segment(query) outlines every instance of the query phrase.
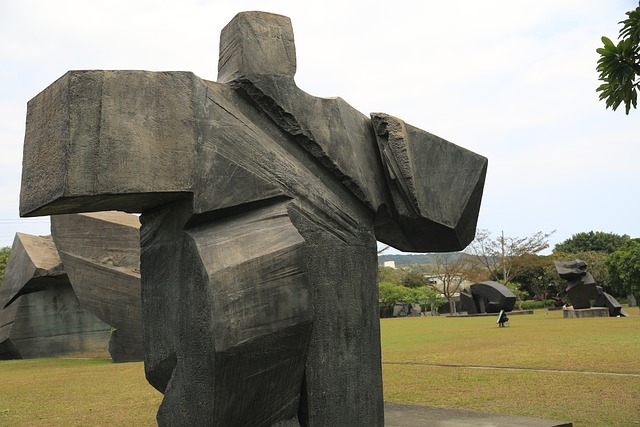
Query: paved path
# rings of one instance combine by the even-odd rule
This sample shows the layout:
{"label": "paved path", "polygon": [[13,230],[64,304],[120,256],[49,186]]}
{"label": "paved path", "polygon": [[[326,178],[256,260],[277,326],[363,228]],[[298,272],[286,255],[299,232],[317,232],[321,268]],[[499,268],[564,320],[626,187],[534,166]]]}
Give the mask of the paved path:
{"label": "paved path", "polygon": [[417,366],[434,367],[457,368],[473,369],[492,370],[530,371],[538,372],[561,373],[583,374],[590,375],[626,376],[627,377],[640,377],[640,373],[605,372],[569,370],[518,367],[496,366],[478,366],[454,364],[430,364],[406,362],[383,362],[383,365],[406,365]]}
{"label": "paved path", "polygon": [[465,411],[432,407],[385,402],[385,427],[511,427],[573,427],[571,422],[494,414],[471,411]]}

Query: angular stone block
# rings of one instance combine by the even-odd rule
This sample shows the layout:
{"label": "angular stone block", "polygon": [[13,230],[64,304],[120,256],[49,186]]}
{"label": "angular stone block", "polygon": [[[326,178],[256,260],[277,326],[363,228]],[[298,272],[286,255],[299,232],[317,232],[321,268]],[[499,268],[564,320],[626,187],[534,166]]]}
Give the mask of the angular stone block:
{"label": "angular stone block", "polygon": [[608,308],[610,317],[615,317],[622,316],[623,311],[620,303],[611,295],[605,292],[600,292],[600,293],[593,303],[593,307],[604,307]]}
{"label": "angular stone block", "polygon": [[[431,251],[437,241],[437,251],[455,251],[465,247],[475,237],[475,219],[479,210],[487,164],[485,159],[472,152],[410,125],[397,118],[381,113],[373,113],[371,117],[394,209],[386,213],[394,219],[383,225],[378,222],[375,237],[401,250]],[[426,234],[431,239],[423,239]],[[441,190],[449,187],[449,191]],[[452,172],[457,170],[465,173]]]}
{"label": "angular stone block", "polygon": [[141,308],[139,221],[137,216],[119,212],[101,212],[89,214],[58,215],[51,218],[52,236],[59,253],[62,263],[80,303],[97,317],[113,328],[109,348],[112,359],[116,362],[137,361],[143,360],[143,346]]}
{"label": "angular stone block", "polygon": [[478,307],[477,307],[472,293],[469,288],[464,288],[460,293],[460,300],[462,307],[466,310],[468,314],[478,314]]}
{"label": "angular stone block", "polygon": [[110,328],[79,303],[64,271],[51,237],[32,236],[18,233],[15,238],[0,290],[0,359],[51,357],[75,353],[103,351],[107,349],[110,333]]}
{"label": "angular stone block", "polygon": [[466,310],[468,314],[489,313],[498,313],[503,310],[506,312],[512,311],[516,301],[516,295],[505,286],[497,282],[490,281],[476,283],[465,289],[461,292],[460,297],[461,302]]}

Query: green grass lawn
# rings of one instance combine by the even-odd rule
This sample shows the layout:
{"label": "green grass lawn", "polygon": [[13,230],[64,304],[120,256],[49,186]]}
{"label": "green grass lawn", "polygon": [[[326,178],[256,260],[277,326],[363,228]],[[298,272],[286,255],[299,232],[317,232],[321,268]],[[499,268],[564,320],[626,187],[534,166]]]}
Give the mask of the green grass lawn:
{"label": "green grass lawn", "polygon": [[34,359],[30,360],[0,361],[0,426],[40,426],[44,427],[89,426],[156,426],[155,415],[162,396],[145,381],[143,363],[112,363],[110,359]]}
{"label": "green grass lawn", "polygon": [[[385,400],[399,402],[573,421],[575,426],[640,426],[640,312],[637,308],[628,310],[633,318],[562,319],[562,312],[537,311],[534,315],[510,316],[510,328],[498,328],[493,317],[458,318],[436,317],[385,319],[381,320]],[[0,361],[0,426],[155,426],[155,414],[162,396],[145,381],[142,363],[113,364],[107,359],[38,359],[34,360]],[[507,367],[524,369],[485,369],[480,367]],[[618,373],[635,375],[607,375],[602,373]]]}
{"label": "green grass lawn", "polygon": [[[385,401],[389,401],[573,421],[575,426],[640,426],[640,313],[636,307],[628,310],[633,318],[562,319],[562,312],[536,311],[534,315],[510,316],[509,328],[498,328],[493,317],[450,318],[446,317],[385,319],[381,320]],[[466,367],[500,367],[523,368],[518,370],[467,368]],[[633,374],[637,376],[597,374],[593,372]]]}

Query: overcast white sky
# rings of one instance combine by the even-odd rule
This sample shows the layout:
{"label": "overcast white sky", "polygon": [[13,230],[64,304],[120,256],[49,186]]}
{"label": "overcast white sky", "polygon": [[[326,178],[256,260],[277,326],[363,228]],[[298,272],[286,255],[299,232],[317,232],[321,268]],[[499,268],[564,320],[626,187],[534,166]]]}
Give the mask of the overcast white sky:
{"label": "overcast white sky", "polygon": [[576,233],[594,230],[640,237],[638,112],[608,111],[597,96],[596,50],[603,34],[615,39],[625,12],[639,5],[632,0],[486,0],[430,1],[325,0],[321,2],[225,0],[112,0],[108,1],[66,0],[1,0],[0,11],[0,246],[11,245],[15,232],[49,235],[49,219],[18,219],[22,149],[27,101],[70,69],[103,69],[186,70],[208,80],[216,80],[219,32],[240,10],[261,10],[290,16],[295,32],[298,63],[296,81],[301,89],[321,97],[340,96],[363,113],[385,112],[489,158],[489,167],[478,227],[513,237],[556,230],[551,239],[552,247]]}

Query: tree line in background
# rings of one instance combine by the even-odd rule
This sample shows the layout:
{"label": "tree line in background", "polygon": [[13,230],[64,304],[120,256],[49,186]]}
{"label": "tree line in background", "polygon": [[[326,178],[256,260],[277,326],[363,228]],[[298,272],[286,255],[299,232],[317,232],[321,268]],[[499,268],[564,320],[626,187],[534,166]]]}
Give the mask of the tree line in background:
{"label": "tree line in background", "polygon": [[[566,282],[558,276],[553,261],[566,261],[581,259],[587,262],[589,271],[600,286],[619,300],[623,300],[631,294],[640,302],[640,239],[632,239],[627,235],[591,231],[575,234],[570,238],[555,246],[551,255],[538,255],[548,247],[548,240],[551,234],[539,232],[527,238],[508,237],[503,234],[494,238],[489,231],[480,229],[475,239],[465,252],[433,254],[401,255],[379,255],[379,261],[396,260],[400,268],[379,267],[378,277],[381,303],[384,310],[391,311],[396,301],[420,304],[424,310],[434,312],[445,303],[449,303],[449,312],[453,312],[453,296],[459,293],[464,283],[475,283],[487,280],[493,280],[504,284],[511,289],[521,302],[530,299],[545,301],[552,299],[566,300]],[[0,280],[2,280],[11,249],[3,246],[0,250]]]}
{"label": "tree line in background", "polygon": [[[510,237],[503,234],[496,237],[486,230],[478,230],[476,238],[464,252],[444,254],[429,254],[429,264],[405,264],[396,269],[380,266],[378,271],[382,305],[389,306],[397,301],[409,303],[434,304],[438,306],[443,303],[433,300],[438,297],[448,302],[453,313],[453,296],[459,292],[464,282],[469,284],[490,280],[504,284],[516,294],[520,308],[525,300],[547,301],[548,305],[555,301],[559,303],[568,301],[565,290],[567,282],[560,278],[555,268],[554,261],[568,261],[579,259],[587,262],[589,271],[604,290],[624,302],[629,294],[640,300],[640,239],[632,239],[627,235],[591,231],[575,234],[570,238],[555,246],[551,255],[539,255],[549,247],[548,240],[552,233],[539,232],[526,238]],[[379,255],[381,263],[392,256]],[[427,288],[431,292],[430,297],[425,297]],[[423,292],[420,297],[416,296],[417,291]]]}

